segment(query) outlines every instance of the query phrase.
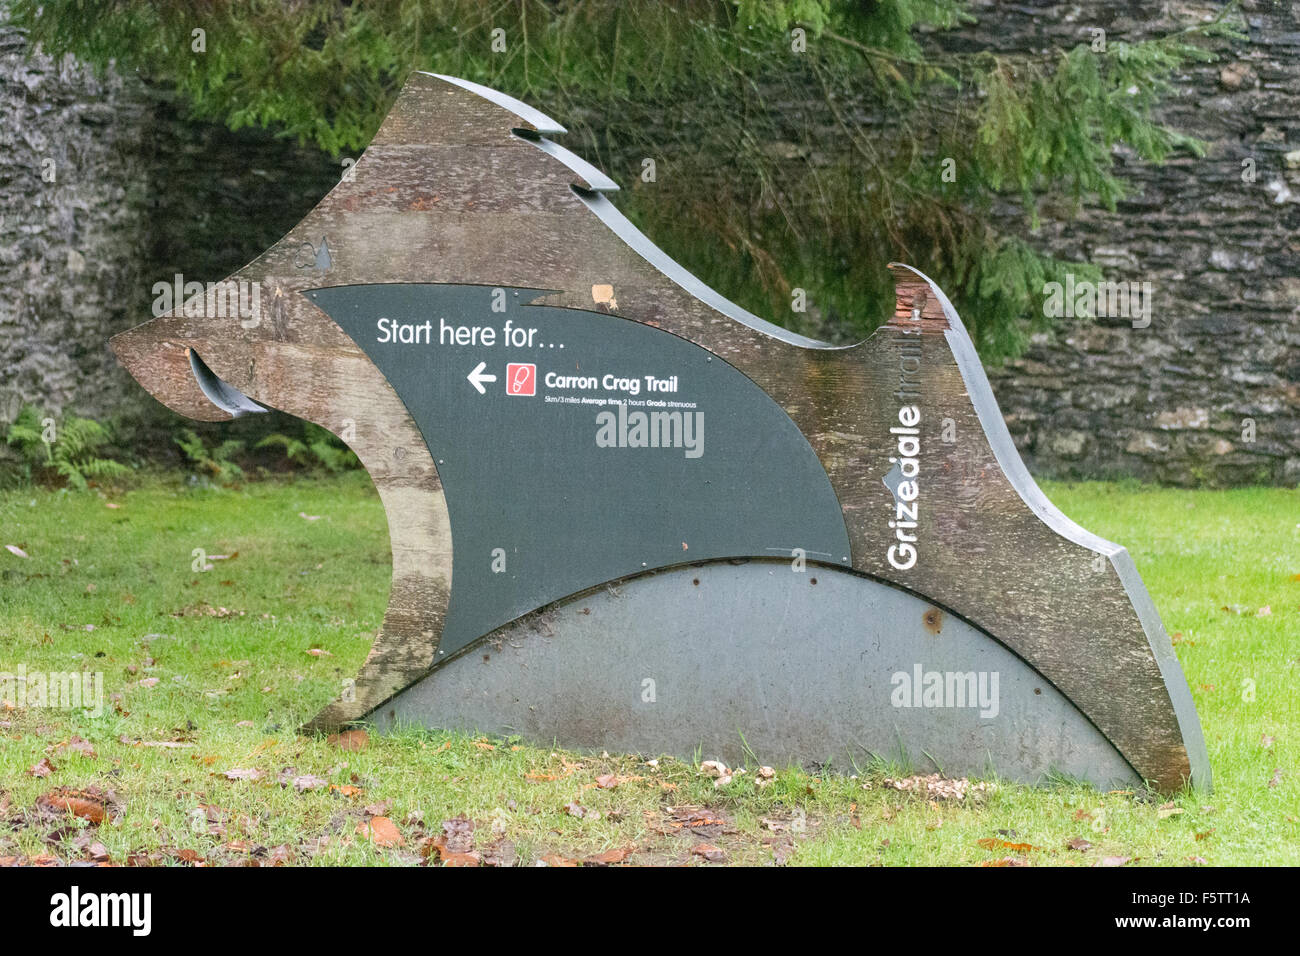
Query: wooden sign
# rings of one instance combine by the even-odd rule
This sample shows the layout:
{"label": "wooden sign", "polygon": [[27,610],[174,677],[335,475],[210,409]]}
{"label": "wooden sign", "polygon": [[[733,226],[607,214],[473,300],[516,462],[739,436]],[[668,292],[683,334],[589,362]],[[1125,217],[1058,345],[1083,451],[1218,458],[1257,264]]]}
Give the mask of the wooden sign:
{"label": "wooden sign", "polygon": [[1211,779],[1191,696],[1158,615],[1127,552],[1071,523],[1039,491],[1015,451],[971,342],[946,296],[918,271],[895,265],[896,314],[861,345],[842,349],[792,334],[738,308],[678,266],[621,216],[606,196],[616,185],[548,138],[564,130],[529,106],[464,80],[413,74],[372,143],[347,176],[288,236],[220,286],[243,308],[222,310],[212,290],[112,339],[118,357],[149,392],[183,416],[216,421],[274,406],[344,436],[373,478],[389,517],[394,579],[384,623],[352,692],[329,705],[309,726],[328,730],[358,720],[509,733],[572,747],[826,764],[848,771],[875,758],[1034,782],[1055,771],[1109,787],[1146,782],[1164,792]]}

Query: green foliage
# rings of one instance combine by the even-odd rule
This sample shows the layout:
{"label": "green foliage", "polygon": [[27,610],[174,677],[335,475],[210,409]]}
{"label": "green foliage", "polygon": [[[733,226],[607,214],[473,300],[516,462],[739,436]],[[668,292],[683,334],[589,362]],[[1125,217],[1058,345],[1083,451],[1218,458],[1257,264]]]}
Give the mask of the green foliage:
{"label": "green foliage", "polygon": [[[1210,55],[1208,41],[1234,35],[1231,3],[1211,22],[1149,39],[1021,54],[949,52],[929,36],[968,20],[963,0],[688,0],[670,5],[648,0],[403,0],[194,3],[190,0],[118,0],[87,15],[85,0],[13,0],[13,18],[51,53],[69,52],[176,86],[197,117],[274,129],[335,153],[367,144],[409,71],[420,69],[460,76],[504,90],[550,112],[570,127],[569,145],[629,187],[615,198],[638,226],[723,294],[796,330],[842,340],[867,334],[889,313],[893,298],[884,265],[891,260],[909,261],[948,287],[986,357],[1016,352],[1041,315],[1042,278],[1065,270],[1024,241],[1045,208],[1064,216],[1093,201],[1112,208],[1125,193],[1112,156],[1121,143],[1139,159],[1156,162],[1197,143],[1151,119],[1176,72]],[[813,308],[805,316],[789,309],[793,289],[805,289]],[[1023,215],[1020,224],[989,213],[1016,199]],[[643,156],[657,159],[657,183],[638,181]],[[205,50],[197,53],[194,31],[203,29]],[[792,41],[795,28],[804,30],[805,50]],[[940,175],[949,160],[956,176]]]}
{"label": "green foliage", "polygon": [[[1023,334],[1044,329],[1049,323],[1041,308],[1030,309],[1039,303],[1044,285],[1050,282],[1066,283],[1066,273],[1074,273],[1076,281],[1098,281],[1102,277],[1099,268],[1086,264],[1070,264],[1038,255],[1023,241],[1014,238],[1005,240],[994,249],[969,261],[970,286],[986,307],[973,310],[975,320],[969,323],[972,336],[985,343],[994,354],[1005,355],[1018,352]],[[988,322],[986,316],[1029,313],[1032,317],[1022,326]]]}
{"label": "green foliage", "polygon": [[24,407],[9,427],[5,436],[6,444],[17,453],[21,464],[23,482],[62,483],[75,490],[87,491],[92,483],[106,483],[129,474],[131,469],[125,464],[101,454],[113,445],[113,434],[107,426],[91,419],[67,415],[57,422],[30,405]]}
{"label": "green foliage", "polygon": [[1198,141],[1154,124],[1147,118],[1159,95],[1169,88],[1163,77],[1191,61],[1210,59],[1210,54],[1178,35],[1140,44],[1112,43],[1103,57],[1082,44],[1051,63],[1027,63],[1015,70],[991,69],[984,84],[985,100],[979,114],[978,137],[972,157],[981,178],[996,190],[1008,185],[1021,191],[1026,207],[1032,208],[1033,194],[1059,184],[1076,203],[1091,195],[1111,209],[1124,194],[1122,183],[1112,174],[1108,155],[1115,144],[1125,142],[1145,159],[1160,161],[1179,146],[1200,154]]}
{"label": "green foliage", "polygon": [[326,429],[313,423],[303,421],[304,431],[302,438],[293,438],[277,432],[266,436],[255,444],[254,449],[278,447],[283,449],[286,460],[304,468],[320,467],[331,473],[360,467],[360,463],[354,453]]}
{"label": "green foliage", "polygon": [[210,445],[190,428],[181,428],[177,433],[174,440],[196,472],[204,480],[224,486],[233,484],[243,479],[246,474],[243,469],[233,458],[244,450],[245,444],[242,440],[226,439]]}
{"label": "green foliage", "polygon": [[[286,416],[259,416],[259,422],[244,422],[257,428],[244,430],[242,438],[227,437],[208,439],[189,428],[178,429],[174,439],[194,471],[204,482],[224,486],[236,485],[250,477],[285,471],[337,473],[362,467],[355,454],[341,441],[321,426]],[[301,425],[300,435],[289,434],[289,429]],[[282,430],[266,433],[266,429],[278,427]]]}

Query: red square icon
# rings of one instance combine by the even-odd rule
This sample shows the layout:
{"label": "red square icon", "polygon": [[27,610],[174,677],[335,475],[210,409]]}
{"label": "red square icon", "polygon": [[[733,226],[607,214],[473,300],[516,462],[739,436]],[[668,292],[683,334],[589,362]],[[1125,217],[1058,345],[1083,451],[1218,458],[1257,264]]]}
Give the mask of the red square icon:
{"label": "red square icon", "polygon": [[534,396],[536,388],[536,365],[531,363],[508,363],[507,368],[506,385],[508,394],[518,396]]}

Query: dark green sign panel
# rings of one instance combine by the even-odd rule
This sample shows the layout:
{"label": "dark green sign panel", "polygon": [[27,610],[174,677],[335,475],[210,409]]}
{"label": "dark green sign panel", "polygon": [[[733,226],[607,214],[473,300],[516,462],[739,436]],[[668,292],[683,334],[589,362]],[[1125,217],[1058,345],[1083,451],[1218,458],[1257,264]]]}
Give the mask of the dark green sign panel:
{"label": "dark green sign panel", "polygon": [[667,332],[608,314],[530,304],[544,291],[441,284],[376,284],[320,288],[307,293],[371,358],[401,398],[426,440],[443,484],[454,542],[451,598],[440,648],[447,655],[529,611],[617,577],[688,562],[761,555],[790,557],[799,548],[810,560],[848,565],[851,553],[841,509],[818,457],[783,409],[738,370],[704,349]]}

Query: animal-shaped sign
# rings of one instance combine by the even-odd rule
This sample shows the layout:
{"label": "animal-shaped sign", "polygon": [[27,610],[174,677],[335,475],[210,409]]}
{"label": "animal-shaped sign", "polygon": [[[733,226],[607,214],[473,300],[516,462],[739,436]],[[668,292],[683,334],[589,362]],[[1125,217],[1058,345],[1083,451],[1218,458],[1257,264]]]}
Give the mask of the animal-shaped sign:
{"label": "animal-shaped sign", "polygon": [[[288,236],[224,283],[113,339],[117,356],[147,390],[179,414],[210,421],[277,407],[344,436],[372,477],[388,515],[394,578],[385,620],[351,693],[327,706],[309,726],[324,730],[361,720],[500,732],[580,748],[823,764],[849,771],[874,759],[1036,782],[1053,771],[1107,786],[1145,782],[1163,791],[1210,782],[1207,756],[1190,694],[1157,613],[1127,552],[1071,523],[1040,492],[1016,453],[968,335],[943,291],[915,270],[895,265],[896,313],[864,343],[842,349],[793,334],[740,309],[674,263],[616,211],[610,179],[548,138],[564,130],[529,106],[465,80],[415,73],[369,147],[346,176]],[[212,307],[221,294],[244,308]]]}

